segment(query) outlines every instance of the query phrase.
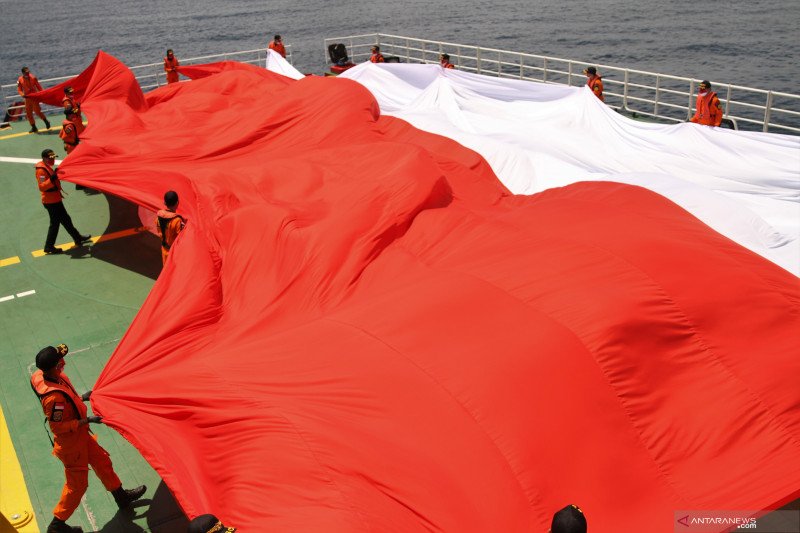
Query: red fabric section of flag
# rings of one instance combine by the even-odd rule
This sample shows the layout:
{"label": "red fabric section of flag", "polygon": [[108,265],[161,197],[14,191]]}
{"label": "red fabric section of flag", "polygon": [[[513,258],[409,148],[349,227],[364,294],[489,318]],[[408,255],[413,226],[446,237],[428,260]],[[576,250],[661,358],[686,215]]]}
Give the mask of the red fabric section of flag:
{"label": "red fabric section of flag", "polygon": [[274,74],[230,67],[142,95],[110,57],[101,54],[83,87],[90,136],[62,165],[61,176],[158,210],[165,190],[177,190],[186,224],[154,288],[97,382],[92,398],[94,410],[136,446],[161,475],[189,516],[211,512],[243,531],[545,531],[554,512],[570,502],[581,506],[593,531],[673,531],[673,511],[680,509],[763,509],[796,496],[800,482],[800,287],[796,277],[719,235],[665,198],[644,189],[615,183],[581,183],[527,197],[509,195],[480,156],[450,140],[419,131],[400,120],[382,117],[370,92],[350,81],[309,77],[292,83]]}

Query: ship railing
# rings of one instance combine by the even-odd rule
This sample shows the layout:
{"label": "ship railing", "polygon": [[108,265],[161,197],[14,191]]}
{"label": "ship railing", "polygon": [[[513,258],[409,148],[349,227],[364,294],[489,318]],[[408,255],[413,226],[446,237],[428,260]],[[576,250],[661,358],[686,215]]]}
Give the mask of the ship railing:
{"label": "ship railing", "polygon": [[[374,33],[325,39],[326,64],[328,45],[336,43],[344,43],[353,62],[368,61],[372,45],[379,45],[385,58],[393,56],[406,63],[438,63],[440,53],[448,53],[451,61],[459,70],[500,77],[579,87],[585,83],[584,68],[590,65],[595,66],[603,77],[605,102],[611,107],[627,115],[667,123],[686,122],[693,114],[699,80],[695,79],[584,61],[454,43],[387,34]],[[724,123],[735,128],[785,133],[800,134],[800,95],[766,90],[711,80],[723,107]]]}
{"label": "ship railing", "polygon": [[[207,63],[230,60],[257,65],[266,66],[267,48],[260,48],[251,50],[239,51],[186,58],[180,58],[181,65],[187,65]],[[130,67],[143,91],[148,91],[166,84],[166,74],[163,70],[163,61]],[[22,100],[17,91],[16,83],[0,85],[0,95],[2,95],[2,110],[20,110],[24,117],[24,105],[13,105],[13,103]],[[75,75],[43,79],[39,81],[45,87],[53,86],[75,77]],[[64,112],[62,108],[42,104],[41,108],[46,115]],[[286,60],[292,63],[292,45],[286,45]]]}

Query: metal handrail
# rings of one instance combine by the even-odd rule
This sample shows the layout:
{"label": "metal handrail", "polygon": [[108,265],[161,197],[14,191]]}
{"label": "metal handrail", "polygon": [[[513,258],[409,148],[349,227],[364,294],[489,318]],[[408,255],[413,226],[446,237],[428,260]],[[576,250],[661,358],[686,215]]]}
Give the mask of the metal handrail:
{"label": "metal handrail", "polygon": [[[395,55],[409,62],[438,63],[438,53],[449,52],[453,63],[461,70],[500,77],[567,85],[583,84],[583,76],[575,76],[590,62],[493,48],[389,34],[374,33],[324,39],[327,60],[327,45],[340,42],[347,43],[351,59],[355,62],[369,58],[369,48],[373,45],[380,45],[384,55]],[[604,85],[621,87],[621,93],[605,90],[606,102],[610,107],[629,114],[646,116],[671,122],[683,122],[693,115],[697,80],[692,78],[594,63],[605,74]],[[778,130],[800,134],[800,95],[773,91],[729,83],[713,82],[723,107],[723,117],[733,123],[758,124],[762,131]]]}

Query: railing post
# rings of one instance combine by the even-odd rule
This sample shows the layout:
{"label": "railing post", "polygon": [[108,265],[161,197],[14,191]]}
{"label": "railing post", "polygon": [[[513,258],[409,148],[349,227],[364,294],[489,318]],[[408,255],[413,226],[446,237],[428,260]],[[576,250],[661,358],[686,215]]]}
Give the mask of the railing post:
{"label": "railing post", "polygon": [[728,117],[730,111],[729,108],[730,103],[732,96],[732,89],[730,84],[728,84],[725,105],[724,117]]}
{"label": "railing post", "polygon": [[571,87],[571,83],[573,72],[573,62],[569,60],[568,65],[568,81],[567,85]]}
{"label": "railing post", "polygon": [[688,106],[686,120],[689,120],[692,116],[692,101],[694,94],[694,79],[690,80],[690,85],[688,99]]}
{"label": "railing post", "polygon": [[476,51],[477,72],[479,75],[481,72],[481,48],[477,46]]}
{"label": "railing post", "polygon": [[546,57],[545,57],[543,61],[543,76],[542,80],[545,84],[547,82],[548,66],[548,61]]}
{"label": "railing post", "polygon": [[461,51],[460,46],[457,46],[456,53],[457,57],[457,61],[456,66],[459,66],[460,68]]}
{"label": "railing post", "polygon": [[523,66],[523,58],[522,54],[518,54],[519,56],[519,75],[520,79],[523,79],[524,77]]}
{"label": "railing post", "polygon": [[767,95],[767,99],[765,109],[764,121],[763,130],[764,132],[768,132],[770,120],[771,120],[771,110],[773,103],[773,94],[770,90]]}
{"label": "railing post", "polygon": [[502,77],[502,70],[501,72],[502,64],[502,58],[501,53],[502,52],[498,51],[497,56],[497,69],[498,77]]}
{"label": "railing post", "polygon": [[409,63],[410,61],[410,43],[408,39],[406,39],[406,63]]}
{"label": "railing post", "polygon": [[426,52],[426,48],[425,41],[420,41],[421,43],[421,57],[422,63],[426,63],[426,57],[425,59]]}
{"label": "railing post", "polygon": [[656,117],[660,116],[658,114],[658,109],[660,94],[660,75],[657,75],[656,78],[655,96],[653,113]]}
{"label": "railing post", "polygon": [[623,100],[623,109],[627,111],[628,109],[629,84],[629,70],[625,69],[624,73]]}

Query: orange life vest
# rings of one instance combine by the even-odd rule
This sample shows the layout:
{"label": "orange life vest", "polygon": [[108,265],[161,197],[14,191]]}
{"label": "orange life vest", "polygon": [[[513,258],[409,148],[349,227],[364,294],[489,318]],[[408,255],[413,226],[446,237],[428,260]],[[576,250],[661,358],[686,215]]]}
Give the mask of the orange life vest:
{"label": "orange life vest", "polygon": [[373,53],[370,58],[370,62],[375,63],[384,63],[385,61],[384,57],[381,53],[377,52],[379,53]]}
{"label": "orange life vest", "polygon": [[60,183],[54,171],[48,167],[44,161],[40,161],[35,165],[37,184],[41,193],[42,204],[47,204],[56,203],[62,201],[61,188]]}
{"label": "orange life vest", "polygon": [[33,74],[29,74],[28,79],[24,76],[20,76],[17,81],[17,89],[19,94],[23,97],[31,93],[37,92],[43,90],[37,78]]}
{"label": "orange life vest", "polygon": [[268,48],[273,50],[278,53],[283,57],[285,58],[286,56],[286,52],[285,47],[282,42],[278,43],[277,44],[274,40],[269,42]]}
{"label": "orange life vest", "polygon": [[65,95],[62,101],[62,105],[65,111],[72,109],[73,113],[69,119],[77,128],[78,134],[82,133],[85,128],[83,124],[83,119],[80,108],[80,104],[75,102],[73,97]]}
{"label": "orange life vest", "polygon": [[176,69],[180,66],[177,57],[173,55],[172,60],[168,57],[164,56],[164,70],[167,74],[166,75],[168,83],[174,83],[179,81],[179,75]]}
{"label": "orange life vest", "polygon": [[601,77],[599,75],[595,75],[588,78],[586,84],[601,101],[604,101],[603,90],[603,85]]}
{"label": "orange life vest", "polygon": [[448,69],[453,69],[455,68],[453,64],[446,60],[442,60],[440,63],[443,68]]}
{"label": "orange life vest", "polygon": [[45,379],[44,375],[42,370],[36,370],[31,377],[31,387],[40,400],[51,394],[61,394],[71,405],[77,414],[79,419],[86,418],[87,412],[87,408],[80,397],[69,379],[66,375],[62,374],[60,379],[65,383],[58,383]]}
{"label": "orange life vest", "polygon": [[698,94],[696,104],[696,113],[690,120],[695,123],[712,126],[720,126],[723,113],[719,99],[716,93],[712,91],[707,92]]}

